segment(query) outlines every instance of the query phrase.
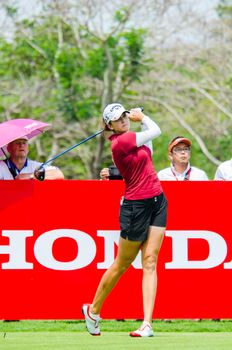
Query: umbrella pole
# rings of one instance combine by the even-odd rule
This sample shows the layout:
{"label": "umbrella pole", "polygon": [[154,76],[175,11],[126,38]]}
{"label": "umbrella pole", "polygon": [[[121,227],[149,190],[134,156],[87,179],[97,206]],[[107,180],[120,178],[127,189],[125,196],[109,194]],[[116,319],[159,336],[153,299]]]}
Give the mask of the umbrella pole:
{"label": "umbrella pole", "polygon": [[1,149],[3,153],[6,158],[7,160],[8,158],[8,157],[6,153],[2,147]]}

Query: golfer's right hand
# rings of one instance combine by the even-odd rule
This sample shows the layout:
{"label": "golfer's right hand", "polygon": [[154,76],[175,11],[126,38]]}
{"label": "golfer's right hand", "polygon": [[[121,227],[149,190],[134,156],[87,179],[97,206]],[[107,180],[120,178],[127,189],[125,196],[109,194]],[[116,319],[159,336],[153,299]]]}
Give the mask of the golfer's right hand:
{"label": "golfer's right hand", "polygon": [[108,180],[109,178],[109,168],[103,168],[100,172],[100,179],[103,180]]}
{"label": "golfer's right hand", "polygon": [[131,121],[137,122],[141,122],[145,115],[143,113],[140,108],[134,108],[136,109],[132,109],[130,110],[130,114],[128,116]]}

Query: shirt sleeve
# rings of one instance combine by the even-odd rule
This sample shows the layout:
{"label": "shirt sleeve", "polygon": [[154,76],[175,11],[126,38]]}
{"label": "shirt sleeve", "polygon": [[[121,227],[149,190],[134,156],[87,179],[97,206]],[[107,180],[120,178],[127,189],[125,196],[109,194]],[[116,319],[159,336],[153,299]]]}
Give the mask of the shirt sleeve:
{"label": "shirt sleeve", "polygon": [[152,152],[152,139],[156,138],[157,137],[161,134],[161,131],[158,125],[152,120],[147,116],[145,116],[142,120],[142,131],[136,133],[136,143],[137,147],[139,147],[143,145],[145,145],[151,149]]}
{"label": "shirt sleeve", "polygon": [[119,153],[126,155],[135,150],[136,148],[137,150],[136,139],[136,133],[134,132],[129,131],[120,135],[117,139],[117,141],[115,145],[114,146],[114,152],[116,153],[120,152]]}
{"label": "shirt sleeve", "polygon": [[6,164],[4,161],[0,161],[0,180],[6,180],[13,179],[13,177]]}

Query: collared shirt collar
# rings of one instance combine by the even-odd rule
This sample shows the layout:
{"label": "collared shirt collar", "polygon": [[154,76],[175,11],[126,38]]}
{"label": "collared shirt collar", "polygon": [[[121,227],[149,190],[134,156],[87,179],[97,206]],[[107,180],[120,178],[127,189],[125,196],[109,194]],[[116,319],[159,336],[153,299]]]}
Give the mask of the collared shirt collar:
{"label": "collared shirt collar", "polygon": [[23,168],[27,167],[28,163],[28,159],[26,157],[26,160],[22,168],[20,169],[17,168],[17,167],[11,159],[7,159],[7,163],[8,167],[12,169],[18,174],[22,171]]}
{"label": "collared shirt collar", "polygon": [[171,163],[171,169],[173,173],[174,174],[178,177],[183,177],[187,174],[191,167],[189,162],[188,165],[185,171],[182,173],[177,172],[174,167],[173,163]]}

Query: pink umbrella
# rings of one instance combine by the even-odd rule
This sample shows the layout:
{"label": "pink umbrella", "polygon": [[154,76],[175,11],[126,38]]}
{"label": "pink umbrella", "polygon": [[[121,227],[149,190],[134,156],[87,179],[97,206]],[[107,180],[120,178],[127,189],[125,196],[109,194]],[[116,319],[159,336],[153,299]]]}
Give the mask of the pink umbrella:
{"label": "pink umbrella", "polygon": [[37,120],[29,119],[14,119],[7,121],[0,124],[0,156],[5,155],[6,151],[5,146],[6,148],[7,144],[21,137],[27,136],[29,140],[30,139],[47,130],[51,127],[51,125]]}

